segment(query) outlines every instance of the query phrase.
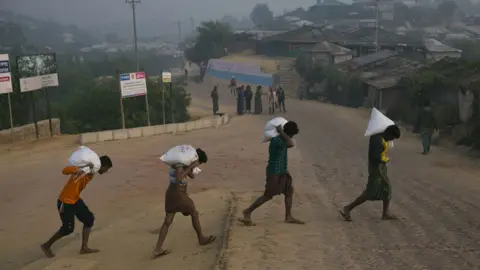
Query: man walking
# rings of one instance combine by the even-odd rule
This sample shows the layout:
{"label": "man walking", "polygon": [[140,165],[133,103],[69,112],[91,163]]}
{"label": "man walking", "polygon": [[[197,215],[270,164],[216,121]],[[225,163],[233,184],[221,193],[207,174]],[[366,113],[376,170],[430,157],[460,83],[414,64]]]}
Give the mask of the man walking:
{"label": "man walking", "polygon": [[231,77],[233,78],[231,78],[229,86],[231,94],[234,96],[236,96],[237,84],[236,80],[234,76]]}
{"label": "man walking", "polygon": [[280,85],[277,91],[277,95],[279,110],[284,112],[284,113],[286,112],[285,105],[285,94],[282,85]]}
{"label": "man walking", "polygon": [[218,87],[216,86],[214,86],[213,91],[212,89],[211,95],[213,106],[213,115],[216,115],[219,109],[218,100],[219,102]]}
{"label": "man walking", "polygon": [[417,119],[416,130],[420,130],[422,144],[423,146],[423,150],[422,154],[425,155],[429,154],[432,141],[432,137],[434,132],[438,130],[437,123],[430,106],[430,102],[431,101],[427,100],[423,102],[423,107],[420,112]]}
{"label": "man walking", "polygon": [[295,147],[292,138],[299,133],[298,127],[296,123],[292,121],[288,121],[283,127],[281,126],[277,127],[277,131],[280,135],[271,139],[269,146],[269,155],[268,164],[266,170],[266,184],[264,194],[255,200],[252,205],[243,211],[244,218],[239,220],[245,225],[250,226],[254,225],[251,219],[251,215],[254,210],[271,200],[274,196],[282,194],[285,196],[285,223],[296,224],[304,224],[304,222],[293,217],[291,212],[293,201],[293,191],[292,178],[288,171],[288,161],[287,154],[288,148]]}
{"label": "man walking", "polygon": [[[95,174],[93,171],[93,164],[89,164],[90,169],[90,173],[85,173],[83,169],[73,166],[68,166],[63,169],[62,174],[70,176],[58,198],[57,203],[57,208],[62,225],[59,230],[52,235],[46,242],[41,245],[41,250],[45,253],[46,257],[51,258],[55,256],[51,249],[52,245],[62,238],[73,233],[75,225],[75,218],[76,218],[83,223],[82,238],[82,242],[80,250],[80,254],[96,253],[100,250],[90,248],[88,243],[90,235],[95,219],[94,215],[89,209],[85,203],[80,197],[81,193],[92,180]],[[107,156],[100,157],[101,166],[97,173],[101,175],[105,173],[113,166],[111,159]]]}

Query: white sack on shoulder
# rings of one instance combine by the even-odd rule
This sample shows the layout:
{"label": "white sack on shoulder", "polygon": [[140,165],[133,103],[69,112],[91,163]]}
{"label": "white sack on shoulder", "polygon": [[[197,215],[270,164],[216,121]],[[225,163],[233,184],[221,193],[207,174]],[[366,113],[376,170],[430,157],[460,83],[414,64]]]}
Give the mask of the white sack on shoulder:
{"label": "white sack on shoulder", "polygon": [[173,147],[160,157],[161,161],[168,165],[181,164],[188,166],[197,160],[198,160],[198,156],[196,150],[193,146],[189,145],[179,145],[174,147]]}
{"label": "white sack on shoulder", "polygon": [[280,125],[283,127],[283,126],[289,121],[282,117],[277,117],[267,122],[267,123],[264,129],[264,136],[262,141],[263,143],[268,142],[273,138],[279,136],[278,132],[276,131],[276,127]]}
{"label": "white sack on shoulder", "polygon": [[[94,151],[89,148],[85,146],[81,146],[73,153],[72,154],[68,160],[68,164],[82,169],[85,173],[97,173],[101,166],[101,162],[99,157]],[[88,166],[90,163],[94,165],[92,171]]]}
{"label": "white sack on shoulder", "polygon": [[395,124],[392,120],[387,117],[375,108],[373,108],[371,114],[367,129],[365,133],[365,136],[372,136],[384,132],[388,126],[395,125]]}

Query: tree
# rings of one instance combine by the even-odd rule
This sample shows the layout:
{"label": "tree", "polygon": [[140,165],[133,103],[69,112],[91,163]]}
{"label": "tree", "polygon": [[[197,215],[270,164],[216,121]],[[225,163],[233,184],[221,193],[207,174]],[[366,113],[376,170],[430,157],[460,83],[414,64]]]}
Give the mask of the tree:
{"label": "tree", "polygon": [[269,8],[267,4],[256,4],[251,13],[250,14],[250,18],[255,25],[260,26],[269,23],[274,20],[273,19],[273,13]]}
{"label": "tree", "polygon": [[451,23],[453,19],[454,15],[458,8],[458,6],[454,1],[450,0],[445,0],[440,3],[436,10],[437,15],[446,23]]}
{"label": "tree", "polygon": [[25,45],[27,41],[27,40],[20,26],[20,25],[14,23],[8,22],[4,23],[0,21],[0,37],[2,37],[0,40],[0,46],[10,47],[17,46]]}
{"label": "tree", "polygon": [[480,42],[475,40],[459,40],[454,42],[453,47],[462,50],[462,59],[473,61],[477,61],[480,60]]}
{"label": "tree", "polygon": [[233,28],[237,28],[239,23],[238,19],[230,15],[226,15],[222,17],[221,21],[222,23],[230,25]]}
{"label": "tree", "polygon": [[208,60],[225,56],[228,48],[234,39],[234,34],[231,29],[230,25],[216,21],[201,22],[203,23],[197,28],[197,36],[194,46],[186,50],[185,55],[188,60],[202,66],[201,64],[208,62]]}
{"label": "tree", "polygon": [[105,35],[105,38],[106,42],[113,44],[121,42],[120,41],[120,40],[119,36],[115,33],[109,33]]}

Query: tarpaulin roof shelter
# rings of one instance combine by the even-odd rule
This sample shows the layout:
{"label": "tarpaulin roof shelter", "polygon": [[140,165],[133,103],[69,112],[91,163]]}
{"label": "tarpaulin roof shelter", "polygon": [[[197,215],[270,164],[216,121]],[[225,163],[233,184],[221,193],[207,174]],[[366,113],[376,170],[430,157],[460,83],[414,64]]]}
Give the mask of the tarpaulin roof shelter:
{"label": "tarpaulin roof shelter", "polygon": [[211,76],[220,79],[229,80],[234,76],[237,82],[237,83],[244,84],[256,85],[269,86],[273,85],[273,78],[272,74],[262,72],[260,66],[256,64],[231,62],[219,59],[213,59],[209,61],[206,76]]}

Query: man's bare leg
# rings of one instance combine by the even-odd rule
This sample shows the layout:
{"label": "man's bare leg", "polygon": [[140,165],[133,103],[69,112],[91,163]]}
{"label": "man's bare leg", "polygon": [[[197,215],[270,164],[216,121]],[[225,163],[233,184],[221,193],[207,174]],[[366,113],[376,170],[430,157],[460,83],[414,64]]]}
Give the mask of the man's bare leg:
{"label": "man's bare leg", "polygon": [[191,217],[192,225],[197,235],[199,244],[202,245],[206,245],[211,243],[217,238],[214,236],[210,235],[209,237],[205,237],[202,231],[202,230],[199,219],[198,212],[195,211],[195,213],[191,215]]}
{"label": "man's bare leg", "polygon": [[286,223],[295,224],[305,224],[305,222],[299,220],[293,217],[291,212],[293,203],[293,191],[292,194],[285,195],[285,200],[284,198],[285,206],[285,221]]}
{"label": "man's bare leg", "polygon": [[88,247],[89,236],[90,236],[91,231],[91,227],[84,226],[83,228],[82,235],[82,245],[80,250],[80,254],[88,254],[93,253],[97,253],[101,250],[96,249],[92,249]]}
{"label": "man's bare leg", "polygon": [[173,222],[174,217],[176,213],[166,213],[166,215],[163,223],[161,228],[160,229],[158,238],[155,249],[154,249],[153,253],[153,257],[154,259],[168,254],[171,252],[163,249],[163,244],[165,240],[170,226]]}
{"label": "man's bare leg", "polygon": [[388,199],[384,200],[383,201],[383,207],[382,220],[397,220],[397,217],[393,215],[392,216],[389,212],[390,200]]}
{"label": "man's bare leg", "polygon": [[42,250],[45,254],[47,258],[51,258],[55,257],[55,254],[52,252],[51,247],[53,244],[64,236],[60,231],[57,231],[49,240],[40,246]]}
{"label": "man's bare leg", "polygon": [[239,219],[244,225],[249,226],[256,225],[252,222],[251,218],[251,215],[253,211],[261,206],[265,203],[272,199],[272,197],[268,197],[264,195],[262,195],[254,201],[252,205],[243,211],[243,219]]}
{"label": "man's bare leg", "polygon": [[340,210],[340,213],[345,220],[346,221],[352,221],[351,216],[350,214],[353,209],[367,201],[367,197],[365,192],[364,192],[351,203],[343,208],[343,210]]}

